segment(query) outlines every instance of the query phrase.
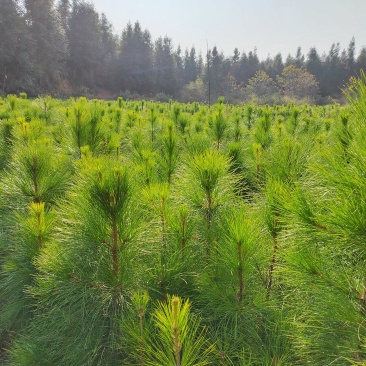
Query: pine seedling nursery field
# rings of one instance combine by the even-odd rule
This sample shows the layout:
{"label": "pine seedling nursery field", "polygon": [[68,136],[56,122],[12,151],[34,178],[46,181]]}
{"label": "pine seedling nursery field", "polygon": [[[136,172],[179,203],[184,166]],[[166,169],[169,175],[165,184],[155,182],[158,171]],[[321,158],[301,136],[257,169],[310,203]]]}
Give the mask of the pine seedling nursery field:
{"label": "pine seedling nursery field", "polygon": [[29,100],[25,94],[8,96],[0,101],[0,362],[5,365],[27,366],[134,365],[166,366],[221,365],[249,366],[310,365],[366,365],[366,77],[362,75],[344,89],[349,102],[346,106],[272,105],[228,105],[221,97],[215,105],[166,103],[117,99],[113,101],[89,100],[83,97],[61,101],[47,96]]}

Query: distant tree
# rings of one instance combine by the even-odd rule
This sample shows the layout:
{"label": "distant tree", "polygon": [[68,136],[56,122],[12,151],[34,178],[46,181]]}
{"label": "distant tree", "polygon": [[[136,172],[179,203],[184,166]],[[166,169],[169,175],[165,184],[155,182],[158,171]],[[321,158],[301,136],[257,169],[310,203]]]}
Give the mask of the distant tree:
{"label": "distant tree", "polygon": [[347,50],[346,63],[346,72],[347,80],[348,82],[349,78],[355,74],[355,68],[356,64],[355,55],[355,39],[356,38],[352,37]]}
{"label": "distant tree", "polygon": [[341,88],[346,80],[347,79],[345,71],[344,63],[341,62],[340,51],[340,47],[339,43],[333,43],[328,53],[325,58],[323,76],[324,74],[323,83],[323,93],[329,96],[336,97],[342,94]]}
{"label": "distant tree", "polygon": [[239,79],[240,75],[240,53],[238,49],[239,48],[235,48],[232,56],[230,62],[231,60],[230,74],[237,80]]}
{"label": "distant tree", "polygon": [[287,56],[285,64],[286,67],[291,65],[295,66],[299,68],[304,66],[305,58],[305,57],[302,53],[300,45],[297,49],[295,57],[294,57],[290,54]]}
{"label": "distant tree", "polygon": [[216,46],[212,49],[212,50],[210,54],[211,57],[206,61],[210,64],[210,75],[207,76],[209,76],[211,100],[216,100],[220,94],[220,80],[221,76],[222,58],[221,58]]}
{"label": "distant tree", "polygon": [[283,60],[282,62],[282,57],[281,53],[277,53],[273,60],[273,72],[277,75],[278,75],[283,72],[284,67]]}
{"label": "distant tree", "polygon": [[245,98],[244,89],[239,85],[238,85],[237,81],[234,76],[229,73],[223,78],[223,79],[221,83],[221,93],[225,98],[225,100],[229,103],[237,104],[243,102]]}
{"label": "distant tree", "polygon": [[357,74],[360,74],[360,70],[363,70],[366,74],[366,48],[364,45],[361,49],[357,58],[356,65],[356,70]]}
{"label": "distant tree", "polygon": [[205,81],[209,84],[208,88],[209,88],[210,97],[211,101],[216,100],[221,94],[221,84],[225,76],[223,68],[224,66],[224,55],[219,53],[215,45],[214,48],[208,52],[206,72],[206,79]]}
{"label": "distant tree", "polygon": [[206,102],[207,100],[207,84],[205,84],[201,78],[197,78],[194,82],[191,82],[183,87],[181,92],[180,99],[184,102],[188,103],[189,102]]}
{"label": "distant tree", "polygon": [[263,71],[257,71],[255,75],[249,81],[247,87],[246,85],[245,93],[248,99],[256,103],[263,104],[270,104],[274,103],[279,102],[280,97],[278,88],[275,81],[271,78]]}
{"label": "distant tree", "polygon": [[268,58],[260,64],[261,69],[268,74],[268,76],[274,79],[276,76],[282,73],[284,66],[282,59],[282,56],[280,53],[276,54],[272,60],[269,56]]}
{"label": "distant tree", "polygon": [[239,63],[239,70],[237,74],[236,73],[236,78],[238,82],[245,85],[248,83],[249,79],[253,77],[260,67],[260,63],[255,49],[254,51],[250,51],[247,55],[244,51],[242,54]]}
{"label": "distant tree", "polygon": [[184,84],[184,66],[183,62],[182,53],[180,45],[178,45],[177,49],[173,54],[176,70],[175,70],[177,86],[177,92],[180,91]]}
{"label": "distant tree", "polygon": [[307,71],[312,74],[319,80],[320,80],[323,69],[322,61],[315,47],[311,47],[309,51],[306,62],[305,66]]}
{"label": "distant tree", "polygon": [[108,20],[105,14],[103,12],[100,17],[100,24],[101,38],[104,57],[108,58],[111,57],[115,57],[117,54],[117,37],[114,35],[113,30],[113,26]]}
{"label": "distant tree", "polygon": [[0,3],[0,90],[4,93],[14,93],[20,91],[31,91],[32,86],[32,74],[33,70],[32,55],[32,43],[25,20],[21,13],[18,2],[13,0],[1,0]]}
{"label": "distant tree", "polygon": [[115,61],[117,57],[118,49],[118,39],[113,32],[113,28],[111,24],[103,12],[100,17],[101,46],[102,48],[102,59],[99,65],[98,76],[98,85],[106,89],[113,89],[115,85],[114,69]]}
{"label": "distant tree", "polygon": [[280,86],[282,90],[284,96],[289,100],[300,102],[315,103],[318,101],[319,93],[319,86],[315,76],[311,74],[302,68],[298,68],[292,65],[284,68],[283,72],[277,79]]}
{"label": "distant tree", "polygon": [[237,47],[236,49],[235,47],[232,58],[232,63],[234,64],[238,64],[238,63],[240,59],[240,53]]}
{"label": "distant tree", "polygon": [[72,11],[70,18],[68,35],[69,45],[69,50],[70,54],[68,63],[70,72],[71,80],[74,85],[83,86],[90,88],[96,87],[97,83],[97,74],[102,62],[104,56],[103,52],[102,35],[99,17],[92,4],[82,1],[80,2],[75,2]]}
{"label": "distant tree", "polygon": [[296,55],[295,58],[295,66],[299,68],[304,66],[305,57],[302,53],[300,45],[297,49]]}
{"label": "distant tree", "polygon": [[71,13],[71,4],[70,0],[59,0],[58,4],[57,5],[57,12],[59,16],[61,24],[65,32],[67,32],[69,27],[69,21]]}
{"label": "distant tree", "polygon": [[203,57],[201,51],[198,56],[197,65],[198,75],[200,78],[203,74],[204,70],[204,62]]}
{"label": "distant tree", "polygon": [[232,58],[228,57],[225,57],[225,55],[223,53],[221,54],[223,59],[222,64],[222,73],[224,80],[228,74],[232,75],[231,71],[232,69]]}
{"label": "distant tree", "polygon": [[28,24],[29,33],[33,42],[34,66],[34,74],[38,87],[47,90],[54,90],[59,82],[64,76],[65,69],[64,64],[67,48],[66,37],[59,18],[55,9],[53,0],[25,0],[24,3],[26,12],[25,16]]}
{"label": "distant tree", "polygon": [[139,21],[132,26],[130,22],[123,31],[121,39],[120,50],[118,58],[117,73],[119,81],[119,90],[128,90],[142,94],[147,94],[153,92],[153,46],[151,40],[151,36],[148,30],[142,31]]}
{"label": "distant tree", "polygon": [[184,80],[185,84],[190,82],[195,81],[198,75],[198,67],[196,57],[196,52],[195,47],[192,47],[189,53],[187,48],[185,52],[184,63]]}
{"label": "distant tree", "polygon": [[166,37],[162,38],[160,37],[155,41],[154,58],[155,87],[155,92],[158,93],[162,92],[168,95],[174,95],[176,90],[176,79],[174,57],[173,53],[172,42],[170,38]]}
{"label": "distant tree", "polygon": [[285,61],[285,67],[292,65],[294,66],[295,65],[295,61],[294,57],[290,54],[288,54]]}

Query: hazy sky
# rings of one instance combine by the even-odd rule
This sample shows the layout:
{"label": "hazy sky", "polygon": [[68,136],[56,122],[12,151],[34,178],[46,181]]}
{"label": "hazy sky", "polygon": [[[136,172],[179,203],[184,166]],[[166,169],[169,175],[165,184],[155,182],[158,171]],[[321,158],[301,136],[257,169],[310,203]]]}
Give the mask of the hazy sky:
{"label": "hazy sky", "polygon": [[231,56],[235,47],[242,51],[248,52],[256,47],[258,56],[263,60],[269,53],[272,57],[280,51],[285,59],[289,53],[294,55],[298,46],[302,47],[303,54],[307,54],[310,48],[315,46],[319,53],[328,52],[333,42],[340,42],[341,49],[346,48],[354,35],[356,42],[356,53],[366,42],[366,0],[131,0],[90,0],[99,13],[104,12],[109,20],[113,24],[115,32],[119,34],[129,21],[133,23],[138,20],[143,28],[149,30],[154,41],[158,36],[168,35],[173,41],[174,49],[180,44],[183,51],[188,47],[195,46],[198,52],[206,53],[206,41],[211,49],[215,44],[219,51],[223,51],[226,56]]}

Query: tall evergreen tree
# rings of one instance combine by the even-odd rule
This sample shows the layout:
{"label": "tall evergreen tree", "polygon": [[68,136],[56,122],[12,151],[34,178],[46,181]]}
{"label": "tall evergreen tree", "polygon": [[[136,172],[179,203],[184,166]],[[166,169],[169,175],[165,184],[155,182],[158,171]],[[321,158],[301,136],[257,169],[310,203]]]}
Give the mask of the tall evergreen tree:
{"label": "tall evergreen tree", "polygon": [[358,55],[356,64],[357,69],[357,73],[360,73],[360,70],[363,70],[366,74],[366,47],[364,46],[363,46],[360,51],[359,55]]}
{"label": "tall evergreen tree", "polygon": [[33,67],[31,53],[32,43],[28,33],[26,22],[20,11],[18,1],[10,0],[0,0],[0,84],[2,93],[24,91],[28,91],[31,86],[31,75]]}
{"label": "tall evergreen tree", "polygon": [[260,63],[255,49],[254,51],[250,51],[247,55],[244,51],[242,54],[239,63],[239,70],[237,78],[238,82],[241,83],[245,85],[247,84],[250,78],[252,78],[259,69],[259,65]]}
{"label": "tall evergreen tree", "polygon": [[72,81],[75,85],[88,87],[91,88],[96,86],[97,78],[97,72],[103,60],[103,53],[102,36],[98,14],[91,4],[82,1],[74,3],[70,19],[69,30],[68,34],[70,54],[68,63],[70,71],[70,76]]}
{"label": "tall evergreen tree", "polygon": [[211,97],[211,100],[216,100],[220,96],[221,90],[221,84],[224,77],[223,66],[224,56],[218,52],[217,48],[215,45],[211,52],[209,53],[207,69],[207,78],[206,80],[209,84],[210,93]]}
{"label": "tall evergreen tree", "polygon": [[69,21],[71,13],[71,4],[70,0],[59,0],[57,7],[57,11],[60,18],[61,23],[63,28],[65,32],[67,32],[69,27]]}
{"label": "tall evergreen tree", "polygon": [[140,93],[145,95],[152,92],[153,86],[152,69],[152,54],[153,48],[151,40],[151,36],[148,30],[142,30],[139,22],[136,22],[133,26],[130,22],[123,31],[122,34],[117,70],[119,75],[119,90],[127,90]]}
{"label": "tall evergreen tree", "polygon": [[184,77],[185,84],[195,81],[198,75],[198,69],[196,57],[196,51],[194,45],[188,53],[188,49],[187,48],[185,52],[184,65],[184,73],[185,79]]}
{"label": "tall evergreen tree", "polygon": [[201,51],[198,56],[197,64],[198,76],[199,77],[201,77],[203,73],[204,67],[204,62],[203,57]]}
{"label": "tall evergreen tree", "polygon": [[182,53],[180,45],[178,45],[177,49],[174,53],[174,57],[176,70],[175,70],[177,86],[177,91],[180,91],[184,84],[184,66],[182,57]]}
{"label": "tall evergreen tree", "polygon": [[344,66],[342,65],[340,53],[340,47],[339,43],[333,43],[330,49],[328,54],[325,59],[325,65],[324,76],[325,82],[323,88],[325,95],[332,96],[336,96],[341,94],[341,88],[346,78],[344,70]]}
{"label": "tall evergreen tree", "polygon": [[155,43],[154,58],[155,80],[156,83],[155,88],[156,92],[161,92],[165,93],[169,95],[174,95],[176,88],[176,78],[175,72],[174,57],[172,49],[172,42],[170,38],[166,37],[163,38],[159,37]]}
{"label": "tall evergreen tree", "polygon": [[281,74],[284,68],[284,65],[282,60],[282,56],[279,52],[273,59],[269,57],[263,62],[261,62],[261,68],[269,77],[273,79],[277,77],[276,76]]}
{"label": "tall evergreen tree", "polygon": [[291,65],[300,68],[304,66],[305,58],[305,57],[302,53],[300,45],[297,49],[295,57],[294,57],[290,54],[287,56],[285,64],[286,67]]}
{"label": "tall evergreen tree", "polygon": [[322,61],[315,47],[311,47],[309,51],[308,56],[307,54],[306,67],[307,71],[315,75],[318,80],[319,80],[323,70]]}
{"label": "tall evergreen tree", "polygon": [[305,59],[304,55],[302,53],[300,45],[297,49],[296,55],[295,58],[295,66],[299,68],[303,67]]}
{"label": "tall evergreen tree", "polygon": [[104,58],[105,57],[115,57],[117,54],[117,38],[113,33],[113,29],[112,25],[108,20],[105,14],[103,12],[100,17],[100,24],[101,38],[103,49]]}
{"label": "tall evergreen tree", "polygon": [[114,34],[112,24],[108,20],[105,14],[103,12],[100,17],[100,29],[101,33],[102,53],[103,57],[101,62],[99,66],[98,77],[98,85],[104,88],[109,90],[113,89],[114,83],[114,67],[117,55],[118,49],[118,39]]}
{"label": "tall evergreen tree", "polygon": [[232,62],[233,64],[237,64],[239,62],[240,58],[240,53],[237,47],[236,49],[235,47],[232,58]]}
{"label": "tall evergreen tree", "polygon": [[346,65],[346,71],[347,81],[353,74],[354,76],[356,62],[355,57],[355,39],[356,38],[352,37],[347,50]]}
{"label": "tall evergreen tree", "polygon": [[54,5],[54,0],[25,0],[26,17],[29,27],[29,32],[34,43],[34,74],[38,88],[49,90],[54,90],[58,83],[64,75],[64,64],[66,49],[66,37],[56,12]]}
{"label": "tall evergreen tree", "polygon": [[239,75],[240,69],[240,53],[238,49],[239,48],[235,48],[233,54],[231,58],[231,65],[230,74],[237,80]]}

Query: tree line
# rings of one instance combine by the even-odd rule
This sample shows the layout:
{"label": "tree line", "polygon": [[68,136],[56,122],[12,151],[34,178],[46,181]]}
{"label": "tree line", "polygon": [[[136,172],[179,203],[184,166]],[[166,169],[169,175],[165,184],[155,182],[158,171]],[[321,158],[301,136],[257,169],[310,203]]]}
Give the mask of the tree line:
{"label": "tree line", "polygon": [[351,40],[347,49],[341,50],[339,43],[333,43],[328,53],[320,55],[314,46],[305,56],[299,46],[295,56],[289,55],[284,59],[281,53],[263,60],[259,59],[256,50],[241,53],[236,47],[231,56],[227,57],[214,46],[203,55],[196,50],[194,46],[183,51],[180,46],[174,48],[172,39],[167,36],[153,40],[149,31],[141,26],[139,22],[128,23],[120,35],[116,35],[111,24],[105,15],[97,12],[92,3],[76,0],[1,0],[0,5],[0,85],[2,94],[26,92],[30,95],[50,94],[61,97],[76,95],[98,96],[106,98],[119,95],[129,98],[147,97],[162,100],[175,99],[187,102],[192,101],[213,102],[220,96],[233,103],[247,100],[264,103],[276,103],[284,101],[297,101],[315,103],[325,103],[342,95],[341,88],[352,76],[358,75],[361,69],[366,70],[366,46],[362,47],[357,56],[355,49],[355,38]]}

